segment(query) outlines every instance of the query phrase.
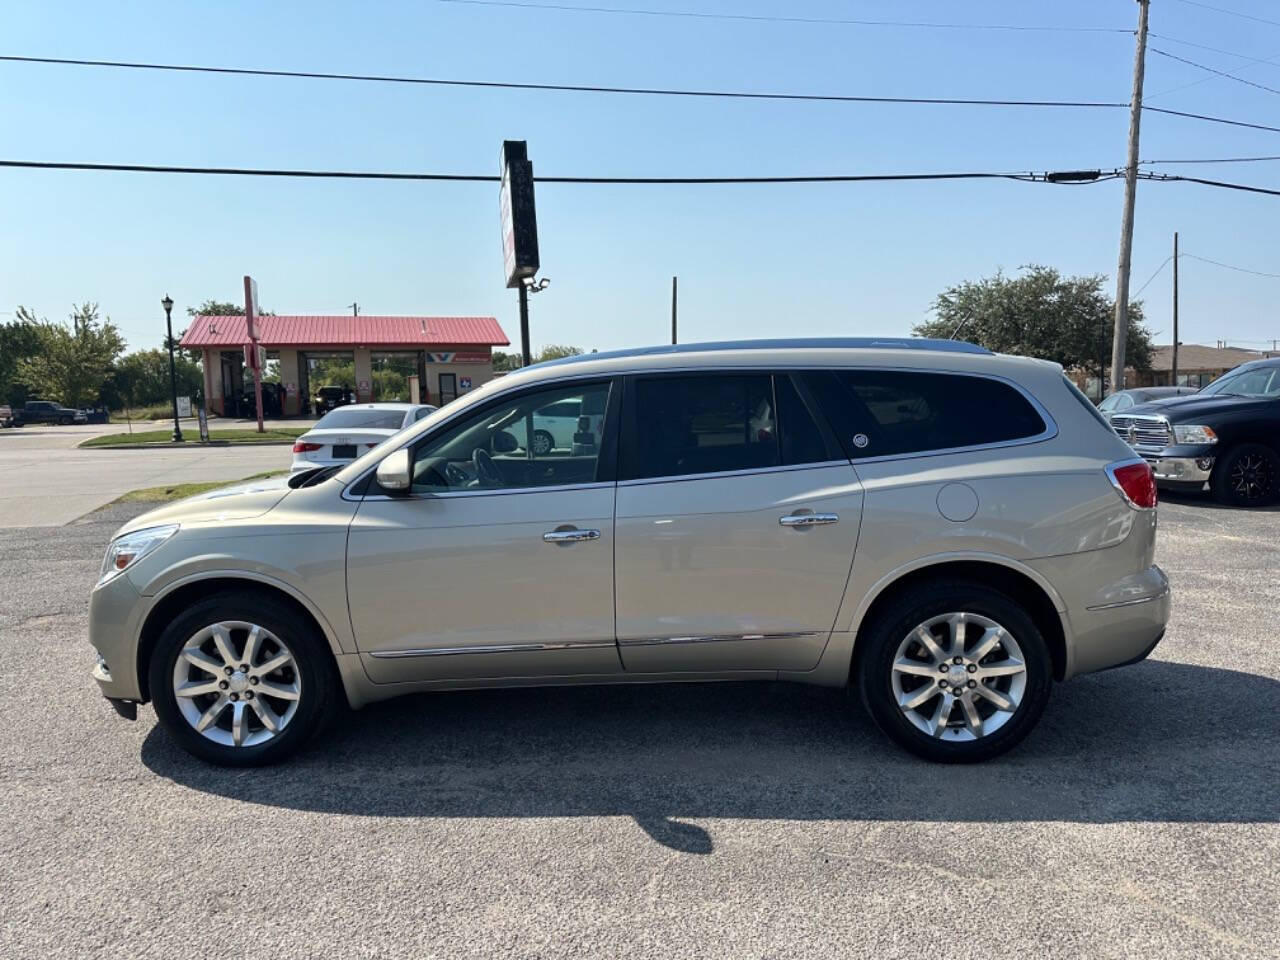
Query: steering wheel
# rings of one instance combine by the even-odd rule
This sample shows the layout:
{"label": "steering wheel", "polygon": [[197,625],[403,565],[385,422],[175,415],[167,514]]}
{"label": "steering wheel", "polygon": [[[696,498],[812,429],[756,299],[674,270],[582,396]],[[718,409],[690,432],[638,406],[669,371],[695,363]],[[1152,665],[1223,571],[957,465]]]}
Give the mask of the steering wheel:
{"label": "steering wheel", "polygon": [[471,478],[467,475],[463,469],[453,462],[447,462],[444,468],[445,480],[445,485],[449,487],[464,487],[469,483]]}
{"label": "steering wheel", "polygon": [[474,449],[472,461],[477,478],[482,486],[490,486],[494,485],[501,486],[504,482],[504,478],[497,468],[491,455],[480,446]]}

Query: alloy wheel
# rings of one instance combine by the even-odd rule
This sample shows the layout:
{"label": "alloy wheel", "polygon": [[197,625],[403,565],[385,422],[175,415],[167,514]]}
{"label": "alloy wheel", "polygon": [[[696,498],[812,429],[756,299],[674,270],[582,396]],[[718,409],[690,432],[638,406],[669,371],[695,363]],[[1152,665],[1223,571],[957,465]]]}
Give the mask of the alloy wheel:
{"label": "alloy wheel", "polygon": [[917,729],[929,736],[950,742],[970,741],[989,736],[1012,719],[1022,701],[1027,683],[1026,658],[1014,637],[996,621],[973,612],[951,612],[932,617],[914,628],[899,644],[892,667],[892,686],[897,705],[904,715]]}
{"label": "alloy wheel", "polygon": [[243,621],[223,621],[206,626],[190,637],[180,650],[173,670],[173,691],[180,712],[194,730],[215,743],[235,747],[251,747],[264,743],[279,735],[295,716],[301,695],[301,676],[292,652],[282,640],[263,626]]}
{"label": "alloy wheel", "polygon": [[1271,474],[1271,468],[1266,458],[1258,453],[1250,453],[1239,457],[1232,466],[1230,476],[1231,488],[1238,498],[1245,501],[1254,502],[1264,500],[1272,494],[1274,479]]}

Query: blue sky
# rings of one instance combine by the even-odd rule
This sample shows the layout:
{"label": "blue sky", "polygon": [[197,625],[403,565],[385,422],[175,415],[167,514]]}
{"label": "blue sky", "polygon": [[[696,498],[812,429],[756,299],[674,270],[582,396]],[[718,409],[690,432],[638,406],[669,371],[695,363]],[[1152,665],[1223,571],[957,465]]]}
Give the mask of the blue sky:
{"label": "blue sky", "polygon": [[[161,73],[0,63],[0,156],[9,159],[495,173],[502,139],[526,139],[538,175],[696,176],[1057,169],[1123,165],[1128,112],[749,102],[499,91]],[[1121,182],[1066,188],[999,182],[685,187],[541,185],[537,194],[543,270],[553,285],[533,300],[533,340],[604,349],[666,340],[671,275],[680,275],[681,339],[795,335],[906,334],[946,286],[1031,262],[1114,277],[1122,199]],[[9,3],[0,8],[0,53],[501,80],[883,95],[1128,100],[1134,40],[1123,34],[931,30],[592,14],[435,2]],[[254,274],[265,306],[283,313],[343,313],[354,299],[365,313],[493,314],[518,338],[515,295],[502,285],[496,185],[270,180],[0,169],[0,312],[25,304],[51,319],[64,319],[73,301],[97,300],[136,348],[160,345],[166,291],[184,308],[207,298],[240,300],[240,277]],[[1280,274],[1280,199],[1179,184],[1140,183],[1134,253],[1135,289],[1167,258],[1176,229],[1186,253]],[[1133,27],[1138,6],[1130,0],[1087,0],[1071,5],[925,0],[748,0],[592,0],[593,5],[798,16]],[[1280,336],[1280,282],[1184,259],[1180,308],[1184,342],[1261,341]],[[1155,54],[1148,59],[1148,103],[1280,126],[1278,95],[1219,78],[1160,95],[1209,75]],[[1151,32],[1260,58],[1280,57],[1280,29],[1171,0],[1156,0]],[[1147,114],[1143,158],[1280,155],[1280,135]],[[1280,188],[1280,162],[1164,169]],[[1171,338],[1169,267],[1142,295],[1158,342]],[[1223,70],[1245,65],[1239,58],[1153,38],[1152,45]],[[1215,0],[1216,4],[1280,21],[1276,3]],[[1241,75],[1280,88],[1280,66],[1253,64]]]}

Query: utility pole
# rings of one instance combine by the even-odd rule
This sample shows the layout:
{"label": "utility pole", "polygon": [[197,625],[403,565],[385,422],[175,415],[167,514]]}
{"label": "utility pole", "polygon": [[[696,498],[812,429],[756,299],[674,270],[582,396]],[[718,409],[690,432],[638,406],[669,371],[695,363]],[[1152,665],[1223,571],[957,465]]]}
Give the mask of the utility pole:
{"label": "utility pole", "polygon": [[673,345],[677,344],[677,286],[678,278],[674,276],[672,278],[671,303],[671,342]]}
{"label": "utility pole", "polygon": [[1125,183],[1125,193],[1118,267],[1114,333],[1111,368],[1112,392],[1124,389],[1124,375],[1127,338],[1129,295],[1134,216],[1139,155],[1140,128],[1148,26],[1149,0],[1137,0],[1139,7],[1139,18],[1136,48]]}
{"label": "utility pole", "polygon": [[1179,283],[1178,278],[1178,234],[1175,230],[1174,236],[1173,257],[1173,341],[1172,364],[1172,386],[1176,387],[1178,378],[1179,323],[1178,302]]}

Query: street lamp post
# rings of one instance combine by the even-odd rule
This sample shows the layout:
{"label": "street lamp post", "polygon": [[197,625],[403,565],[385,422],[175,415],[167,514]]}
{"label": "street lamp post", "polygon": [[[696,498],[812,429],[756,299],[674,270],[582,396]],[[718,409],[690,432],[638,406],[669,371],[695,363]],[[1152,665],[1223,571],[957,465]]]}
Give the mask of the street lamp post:
{"label": "street lamp post", "polygon": [[183,442],[179,421],[176,387],[176,371],[174,355],[174,345],[172,333],[171,312],[173,305],[172,299],[167,294],[161,302],[166,315],[167,337],[170,370],[172,411],[174,426],[172,436],[173,442]]}

